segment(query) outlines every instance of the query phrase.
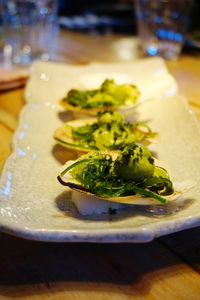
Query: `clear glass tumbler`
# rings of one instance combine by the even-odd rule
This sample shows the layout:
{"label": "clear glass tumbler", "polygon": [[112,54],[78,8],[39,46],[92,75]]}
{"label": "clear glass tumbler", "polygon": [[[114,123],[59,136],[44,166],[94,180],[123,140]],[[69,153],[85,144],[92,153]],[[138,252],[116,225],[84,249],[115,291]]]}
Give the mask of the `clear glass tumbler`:
{"label": "clear glass tumbler", "polygon": [[37,59],[45,60],[49,59],[53,44],[56,42],[54,41],[56,30],[57,2],[57,0],[3,0],[3,26],[6,45],[6,56],[10,55],[10,59],[13,64],[26,65]]}
{"label": "clear glass tumbler", "polygon": [[192,6],[193,0],[136,0],[136,14],[138,26],[138,31],[142,49],[144,54],[152,56],[158,55],[166,59],[172,59],[177,58],[181,51],[184,41],[185,34],[187,30],[189,22],[189,18]]}

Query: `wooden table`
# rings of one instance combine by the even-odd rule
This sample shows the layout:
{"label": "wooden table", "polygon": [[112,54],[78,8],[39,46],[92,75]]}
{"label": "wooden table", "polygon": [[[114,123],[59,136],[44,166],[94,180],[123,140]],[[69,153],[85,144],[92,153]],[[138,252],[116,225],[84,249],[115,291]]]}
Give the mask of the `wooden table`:
{"label": "wooden table", "polygon": [[[196,228],[176,233],[158,239],[146,244],[93,244],[61,243],[57,244],[29,241],[4,234],[0,234],[0,299],[68,299],[100,300],[143,299],[153,299],[162,300],[185,299],[189,300],[200,299],[200,241],[199,237],[200,228]],[[67,32],[60,37],[55,50],[55,59],[64,61],[68,63],[87,63],[91,61],[98,61],[105,62],[110,61],[133,60],[137,55],[137,44],[133,38],[122,36],[92,36]],[[177,79],[181,92],[186,95],[192,107],[200,119],[200,57],[197,53],[192,55],[183,55],[176,61],[167,62],[170,71]],[[19,112],[24,104],[23,95],[23,88],[5,92],[0,94],[0,110],[4,112],[4,118],[0,120],[0,170],[11,151],[10,144],[15,129],[17,125]]]}

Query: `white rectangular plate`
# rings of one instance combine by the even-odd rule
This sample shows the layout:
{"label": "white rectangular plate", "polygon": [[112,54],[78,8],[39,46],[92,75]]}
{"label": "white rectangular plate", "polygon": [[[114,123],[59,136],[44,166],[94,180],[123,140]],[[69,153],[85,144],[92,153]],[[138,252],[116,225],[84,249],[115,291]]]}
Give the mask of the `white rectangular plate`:
{"label": "white rectangular plate", "polygon": [[[172,76],[168,72],[162,59],[155,58],[131,63],[93,64],[86,66],[76,66],[51,63],[37,63],[33,65],[30,79],[27,85],[25,96],[27,103],[21,114],[20,123],[13,140],[13,152],[5,165],[0,182],[0,230],[26,238],[45,241],[129,242],[147,242],[156,237],[200,225],[200,131],[198,122],[183,98],[178,95],[177,86]],[[69,193],[66,188],[58,183],[56,177],[67,156],[74,159],[74,153],[57,147],[52,136],[55,129],[63,123],[62,119],[65,115],[58,104],[58,100],[65,95],[67,90],[74,88],[93,88],[99,85],[106,78],[113,78],[119,83],[132,83],[137,85],[141,91],[141,104],[138,108],[138,120],[147,120],[152,129],[159,132],[159,141],[150,147],[157,153],[159,159],[165,162],[169,167],[173,181],[185,181],[189,180],[194,183],[192,188],[184,194],[184,200],[160,209],[149,207],[132,206],[128,209],[122,210],[119,215],[107,216],[98,219],[79,216],[70,205]]]}

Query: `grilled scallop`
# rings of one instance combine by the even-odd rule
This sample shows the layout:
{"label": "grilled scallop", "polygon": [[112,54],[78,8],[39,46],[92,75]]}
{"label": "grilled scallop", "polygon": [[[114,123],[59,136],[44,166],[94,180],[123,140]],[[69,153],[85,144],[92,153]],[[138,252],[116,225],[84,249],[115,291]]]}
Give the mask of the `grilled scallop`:
{"label": "grilled scallop", "polygon": [[[148,149],[142,146],[132,145],[125,148],[122,153],[112,152],[107,152],[107,151],[84,155],[74,161],[68,161],[63,168],[63,170],[58,177],[59,182],[64,185],[79,193],[79,201],[82,197],[84,202],[87,199],[102,200],[116,203],[138,205],[162,205],[175,200],[182,194],[185,189],[184,184],[181,186],[181,190],[174,191],[173,185],[166,170],[159,166],[155,165],[155,159],[152,158]],[[114,186],[109,185],[106,187],[106,181],[113,177]],[[121,194],[115,192],[121,189],[122,190]],[[128,157],[131,150],[134,154]],[[111,172],[110,175],[106,176],[106,172]],[[122,183],[127,189],[123,190]],[[119,187],[115,182],[119,181]],[[95,167],[96,162],[98,162],[98,166]],[[102,194],[100,188],[102,183]],[[134,160],[140,156],[139,160]],[[91,174],[92,170],[94,170],[94,174]],[[103,181],[100,183],[99,177]],[[101,172],[100,177],[99,176],[99,172]],[[129,188],[126,187],[130,184]],[[93,160],[93,163],[89,165]],[[84,173],[86,169],[88,171]],[[126,172],[124,171],[126,167]]]}
{"label": "grilled scallop", "polygon": [[59,101],[59,102],[65,109],[81,114],[95,116],[99,112],[106,110],[118,110],[125,111],[129,110],[135,106],[138,99],[140,95],[138,88],[134,85],[130,84],[118,85],[112,80],[106,79],[101,85],[98,89],[82,91],[77,89],[71,89],[64,98]]}
{"label": "grilled scallop", "polygon": [[55,140],[62,145],[68,148],[76,150],[80,150],[84,152],[100,150],[118,150],[123,148],[128,144],[138,142],[138,143],[149,144],[153,138],[157,137],[157,133],[153,132],[147,124],[143,123],[134,123],[126,122],[123,115],[118,112],[106,111],[98,114],[97,118],[82,119],[71,121],[65,124],[61,127],[56,130],[54,134]]}

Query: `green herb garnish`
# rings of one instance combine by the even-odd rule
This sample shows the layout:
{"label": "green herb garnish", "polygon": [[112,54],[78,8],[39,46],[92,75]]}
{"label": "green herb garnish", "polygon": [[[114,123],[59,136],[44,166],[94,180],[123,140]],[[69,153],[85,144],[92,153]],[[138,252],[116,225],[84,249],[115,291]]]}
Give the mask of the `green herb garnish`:
{"label": "green herb garnish", "polygon": [[101,84],[100,88],[96,89],[83,91],[76,89],[71,89],[63,100],[69,103],[74,106],[78,106],[84,108],[95,108],[113,106],[121,106],[127,103],[136,103],[139,93],[138,89],[133,85],[129,84],[119,85],[112,80],[107,79]]}
{"label": "green herb garnish", "polygon": [[143,123],[131,123],[124,120],[124,116],[118,112],[114,111],[105,111],[103,112],[99,112],[97,117],[97,121],[89,125],[89,124],[77,127],[70,126],[66,124],[66,133],[69,128],[71,133],[73,143],[69,142],[67,139],[59,138],[59,136],[55,137],[55,139],[64,145],[72,146],[90,150],[102,150],[106,149],[113,150],[117,150],[123,148],[130,143],[141,142],[149,138],[154,138],[157,134],[151,130],[149,126]]}
{"label": "green herb garnish", "polygon": [[117,197],[135,195],[140,195],[154,198],[164,204],[167,200],[161,196],[165,195],[169,195],[173,193],[173,185],[166,170],[162,168],[155,166],[153,157],[148,149],[143,146],[135,144],[130,144],[118,155],[116,159],[112,159],[111,155],[98,152],[84,156],[84,158],[77,161],[63,171],[60,175],[61,177],[70,171],[70,175],[82,187],[92,193],[104,197]]}

